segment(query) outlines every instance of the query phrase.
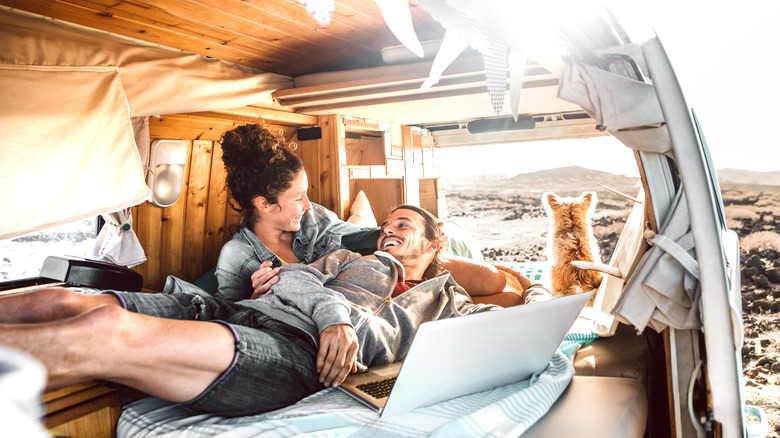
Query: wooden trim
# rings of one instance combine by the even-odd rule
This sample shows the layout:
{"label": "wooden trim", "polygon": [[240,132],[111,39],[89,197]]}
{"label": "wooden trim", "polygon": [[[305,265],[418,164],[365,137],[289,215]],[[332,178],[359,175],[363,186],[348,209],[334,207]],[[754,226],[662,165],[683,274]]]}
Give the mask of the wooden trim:
{"label": "wooden trim", "polygon": [[58,411],[46,416],[44,420],[44,427],[50,429],[78,419],[97,412],[106,408],[110,408],[109,417],[106,421],[115,427],[119,417],[120,409],[120,403],[119,396],[115,391],[94,399],[91,399],[71,407]]}
{"label": "wooden trim", "polygon": [[315,125],[319,123],[318,117],[283,110],[263,108],[251,106],[214,111],[196,112],[187,114],[206,118],[223,119],[255,123],[260,122],[285,125],[304,126]]}

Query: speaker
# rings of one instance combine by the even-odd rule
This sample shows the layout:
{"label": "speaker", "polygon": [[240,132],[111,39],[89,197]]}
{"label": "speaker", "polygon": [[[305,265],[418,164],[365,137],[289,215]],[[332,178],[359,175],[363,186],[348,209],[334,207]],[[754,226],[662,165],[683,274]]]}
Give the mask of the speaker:
{"label": "speaker", "polygon": [[310,128],[304,128],[298,129],[297,134],[298,141],[317,140],[322,138],[322,131],[320,127],[314,127]]}

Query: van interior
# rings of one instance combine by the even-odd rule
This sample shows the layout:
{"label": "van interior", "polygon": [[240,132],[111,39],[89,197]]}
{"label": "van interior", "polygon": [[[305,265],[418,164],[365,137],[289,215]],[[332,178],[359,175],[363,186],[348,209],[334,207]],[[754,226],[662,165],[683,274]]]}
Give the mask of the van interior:
{"label": "van interior", "polygon": [[[0,238],[10,239],[55,226],[98,216],[102,227],[96,243],[103,264],[51,258],[39,276],[5,283],[1,295],[53,283],[80,284],[75,275],[102,278],[120,266],[111,282],[152,292],[161,291],[169,274],[202,285],[242,219],[227,198],[219,138],[240,124],[260,123],[295,144],[309,176],[308,198],[346,220],[355,215],[379,222],[397,204],[419,205],[444,220],[448,182],[439,156],[443,148],[612,136],[632,151],[642,186],[621,234],[608,263],[618,273],[606,277],[579,319],[599,339],[583,344],[573,359],[574,375],[544,412],[509,436],[647,437],[745,436],[748,428],[742,391],[739,251],[736,235],[727,229],[716,177],[703,136],[658,38],[633,39],[615,11],[584,2],[542,5],[504,1],[476,2],[435,1],[153,0],[0,0],[0,88],[4,151],[1,177],[8,188],[0,198],[4,215]],[[327,399],[269,417],[224,418],[195,414],[175,405],[146,398],[102,381],[42,394],[46,431],[62,436],[160,436],[272,430],[271,424],[313,427],[307,432],[327,434],[331,419],[313,421]],[[400,433],[413,433],[412,426],[394,425]]]}

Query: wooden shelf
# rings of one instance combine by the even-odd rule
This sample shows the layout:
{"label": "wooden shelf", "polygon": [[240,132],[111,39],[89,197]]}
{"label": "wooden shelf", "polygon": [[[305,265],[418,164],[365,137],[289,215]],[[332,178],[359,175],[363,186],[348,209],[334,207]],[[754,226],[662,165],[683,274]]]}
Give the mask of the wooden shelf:
{"label": "wooden shelf", "polygon": [[75,438],[83,437],[88,438],[108,438],[116,436],[116,427],[121,409],[118,391],[93,381],[91,381],[44,393],[42,397],[45,407],[44,427],[54,436],[65,436]]}

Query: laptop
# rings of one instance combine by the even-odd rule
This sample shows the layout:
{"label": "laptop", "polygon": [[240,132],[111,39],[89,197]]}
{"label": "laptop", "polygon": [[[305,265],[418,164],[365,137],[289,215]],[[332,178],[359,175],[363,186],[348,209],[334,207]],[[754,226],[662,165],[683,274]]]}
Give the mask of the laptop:
{"label": "laptop", "polygon": [[404,361],[372,368],[363,373],[349,375],[339,388],[380,413],[382,417],[400,414],[442,401],[524,380],[545,369],[592,293],[588,292],[525,305],[423,323],[418,329]]}

